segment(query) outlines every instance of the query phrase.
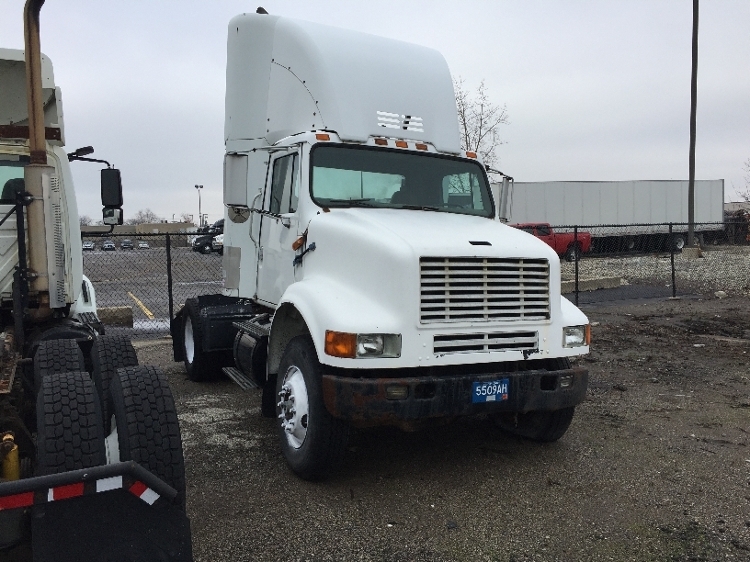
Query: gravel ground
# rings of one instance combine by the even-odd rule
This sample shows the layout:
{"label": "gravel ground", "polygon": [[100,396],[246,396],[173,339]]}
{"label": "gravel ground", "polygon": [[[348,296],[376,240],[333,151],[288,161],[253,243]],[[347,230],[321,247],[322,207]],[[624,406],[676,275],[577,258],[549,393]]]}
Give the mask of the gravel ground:
{"label": "gravel ground", "polygon": [[[750,295],[750,246],[712,246],[704,250],[702,258],[690,258],[675,253],[675,275],[678,294],[711,294],[719,290],[735,295]],[[585,257],[579,261],[579,278],[590,278],[620,276],[627,284],[638,284],[655,285],[671,287],[672,283],[670,253],[658,253],[635,256],[601,257]],[[574,279],[574,263],[562,262],[562,274],[565,279]]]}
{"label": "gravel ground", "polygon": [[152,342],[138,349],[141,362],[161,364],[167,372],[177,399],[187,461],[188,499],[196,561],[498,561],[507,562],[646,561],[750,561],[750,300],[733,296],[725,299],[654,300],[585,310],[594,324],[593,352],[579,362],[590,370],[590,389],[567,434],[557,443],[541,446],[504,435],[485,419],[465,419],[443,427],[412,433],[386,428],[355,433],[341,474],[328,482],[313,484],[298,479],[286,467],[277,444],[273,420],[260,418],[260,392],[244,392],[226,379],[199,384],[186,380],[183,365],[172,363],[169,345]]}

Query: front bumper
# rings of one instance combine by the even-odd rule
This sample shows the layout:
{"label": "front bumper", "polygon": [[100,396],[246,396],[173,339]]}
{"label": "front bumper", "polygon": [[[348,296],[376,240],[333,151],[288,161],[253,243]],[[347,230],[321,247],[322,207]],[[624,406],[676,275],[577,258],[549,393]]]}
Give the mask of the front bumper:
{"label": "front bumper", "polygon": [[[412,376],[400,378],[357,378],[326,373],[321,377],[324,402],[331,415],[359,426],[400,425],[437,418],[475,415],[487,413],[510,412],[549,411],[575,406],[584,400],[588,381],[588,371],[582,367],[555,371],[539,370],[474,374],[457,374],[442,376]],[[503,379],[509,379],[508,399],[503,401],[472,403],[472,386],[474,382],[488,382]],[[386,388],[395,385],[408,386],[408,396],[403,399],[388,399],[386,393]],[[563,389],[560,385],[560,377],[572,376],[572,383]]]}

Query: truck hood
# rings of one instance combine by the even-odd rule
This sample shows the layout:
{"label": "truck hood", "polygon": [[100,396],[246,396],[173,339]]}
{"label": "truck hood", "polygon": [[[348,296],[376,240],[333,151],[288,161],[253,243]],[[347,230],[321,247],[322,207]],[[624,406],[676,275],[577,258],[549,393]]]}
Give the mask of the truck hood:
{"label": "truck hood", "polygon": [[546,244],[531,235],[491,219],[467,215],[429,211],[394,209],[359,209],[352,208],[332,211],[317,217],[325,231],[336,231],[336,235],[368,245],[367,240],[374,240],[382,250],[389,246],[398,252],[409,247],[416,256],[466,256],[489,257],[541,257],[553,260],[558,258]]}

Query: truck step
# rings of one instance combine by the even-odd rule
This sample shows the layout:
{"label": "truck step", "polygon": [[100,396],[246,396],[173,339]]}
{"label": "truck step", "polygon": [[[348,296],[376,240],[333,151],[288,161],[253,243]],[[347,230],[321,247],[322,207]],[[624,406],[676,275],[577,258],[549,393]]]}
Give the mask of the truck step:
{"label": "truck step", "polygon": [[243,390],[248,391],[255,389],[261,389],[252,379],[248,377],[238,369],[234,367],[224,367],[221,371],[225,374],[241,387]]}
{"label": "truck step", "polygon": [[249,320],[234,322],[233,326],[239,330],[259,339],[263,337],[269,337],[271,326],[271,318],[269,314],[265,313],[253,317]]}

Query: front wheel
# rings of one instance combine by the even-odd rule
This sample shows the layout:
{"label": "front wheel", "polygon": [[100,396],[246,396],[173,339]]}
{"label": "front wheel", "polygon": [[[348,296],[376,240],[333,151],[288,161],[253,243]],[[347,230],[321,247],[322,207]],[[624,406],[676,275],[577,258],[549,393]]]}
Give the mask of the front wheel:
{"label": "front wheel", "polygon": [[575,408],[570,407],[559,410],[551,411],[537,411],[515,414],[501,414],[494,418],[495,423],[505,432],[534,441],[543,442],[553,442],[558,440],[565,434],[573,419]]}
{"label": "front wheel", "polygon": [[320,480],[332,474],[343,460],[349,429],[347,424],[331,416],[324,405],[321,384],[321,369],[313,343],[309,336],[297,336],[288,344],[281,361],[276,382],[276,410],[279,423],[277,429],[283,454],[290,467],[297,475],[306,480]]}
{"label": "front wheel", "polygon": [[567,249],[565,256],[565,261],[572,262],[579,261],[581,257],[581,248],[576,244],[571,244]]}

